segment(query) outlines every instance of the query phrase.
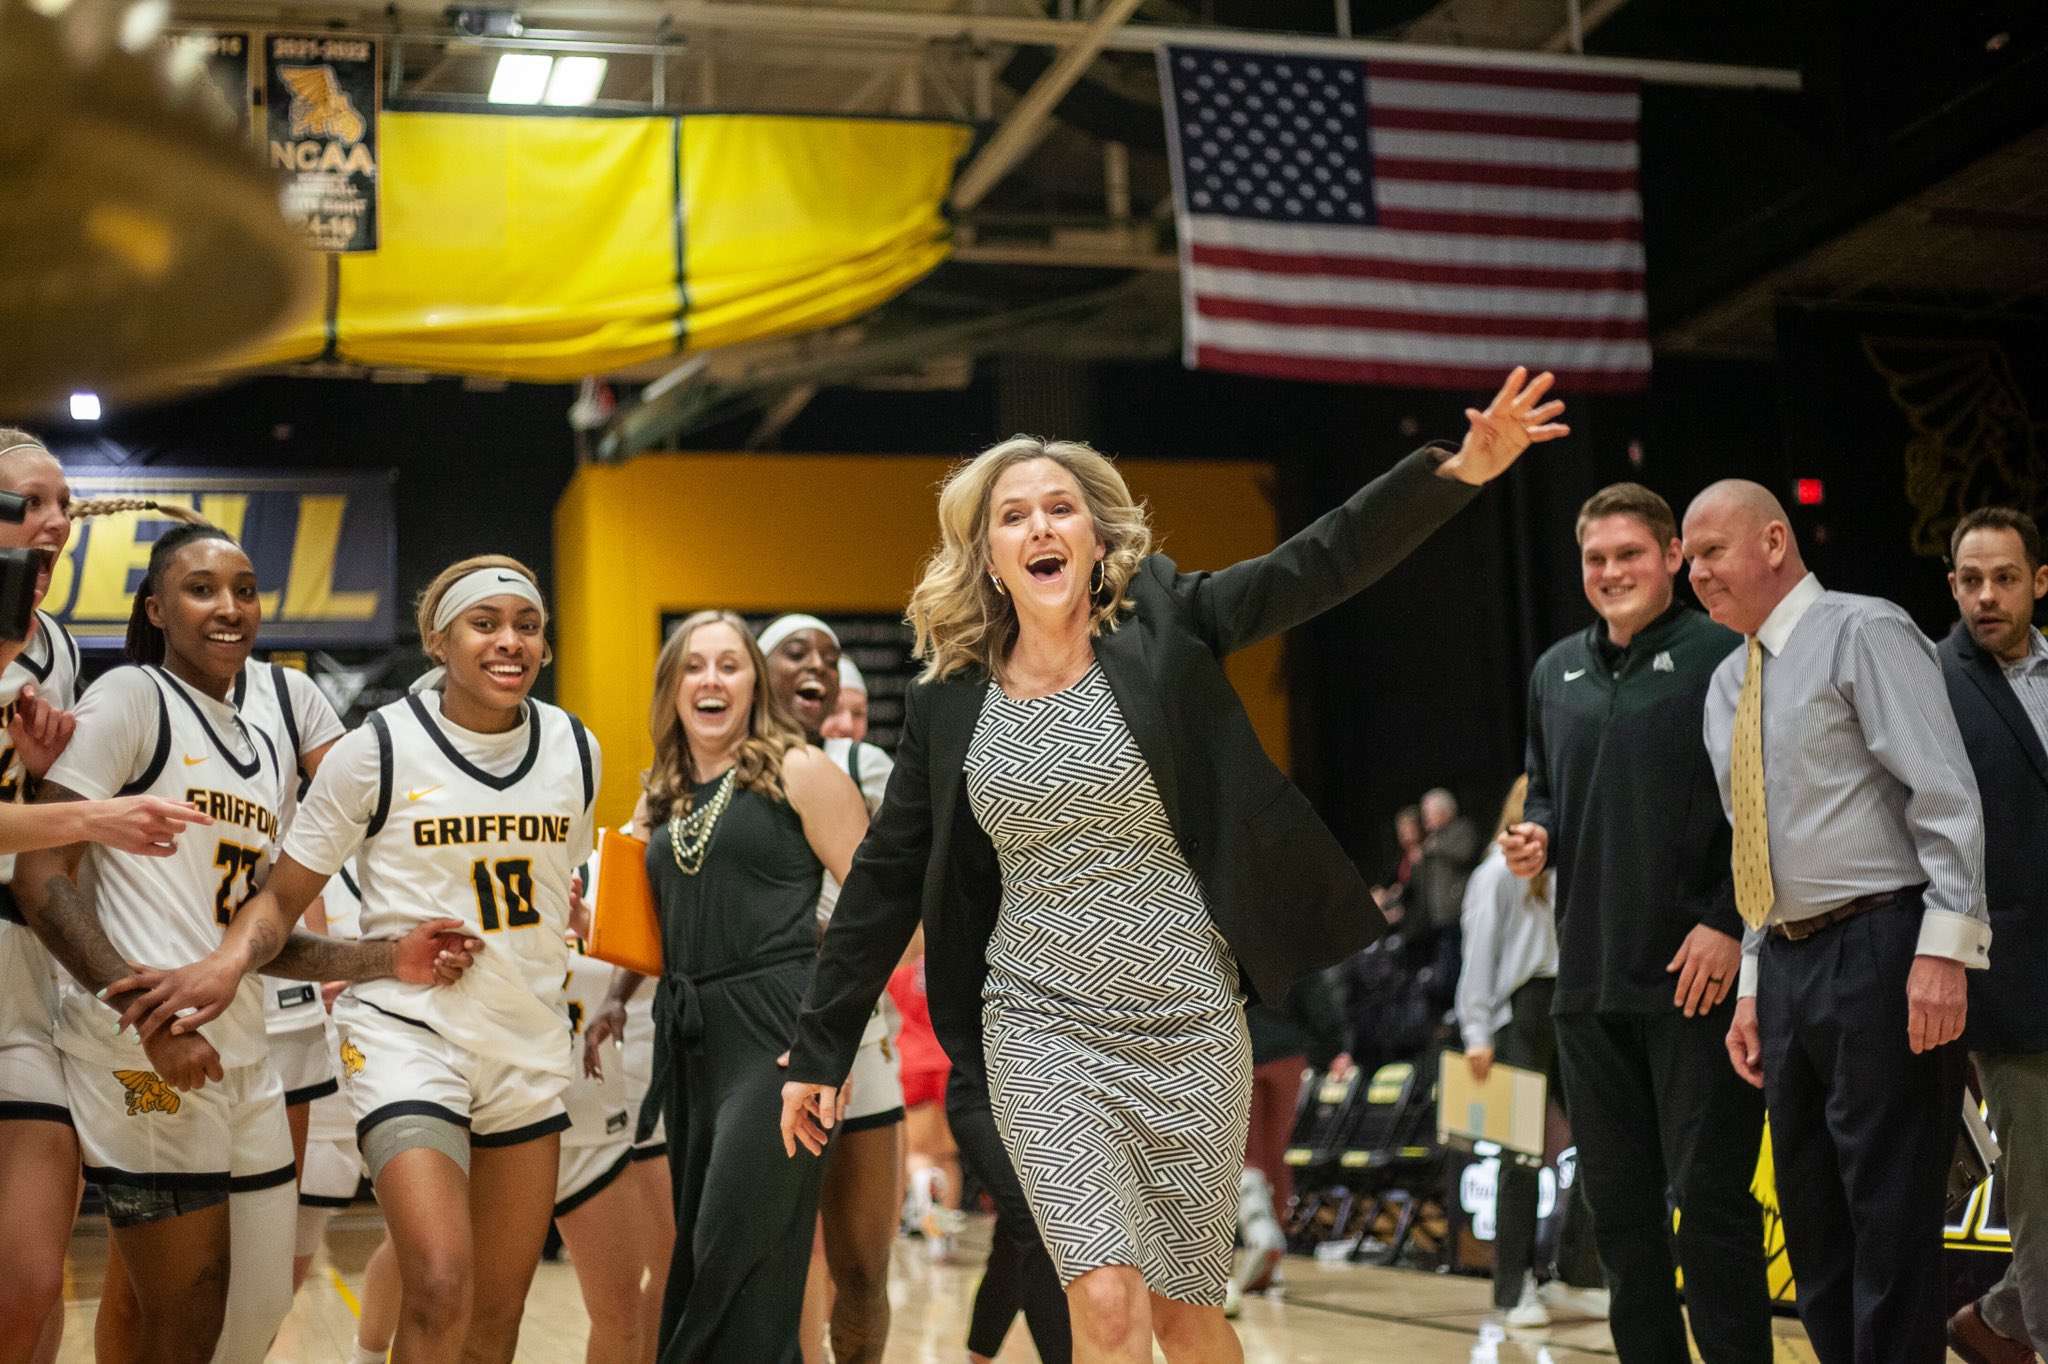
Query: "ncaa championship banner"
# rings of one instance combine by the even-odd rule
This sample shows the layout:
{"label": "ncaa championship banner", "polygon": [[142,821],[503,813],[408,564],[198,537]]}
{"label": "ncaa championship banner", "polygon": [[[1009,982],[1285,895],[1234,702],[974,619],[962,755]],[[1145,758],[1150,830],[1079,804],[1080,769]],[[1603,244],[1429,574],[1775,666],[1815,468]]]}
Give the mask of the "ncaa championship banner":
{"label": "ncaa championship banner", "polygon": [[[382,647],[395,642],[396,540],[390,474],[269,472],[258,470],[132,469],[67,474],[73,499],[141,498],[190,508],[240,541],[254,565],[262,597],[258,649]],[[87,647],[120,645],[156,538],[177,524],[152,511],[126,511],[74,520],[70,543],[55,564],[44,606]]]}
{"label": "ncaa championship banner", "polygon": [[381,93],[378,44],[372,39],[312,34],[270,34],[265,39],[267,127],[270,164],[285,176],[282,205],[286,218],[301,225],[313,250],[336,253],[373,252],[378,248],[378,130]]}

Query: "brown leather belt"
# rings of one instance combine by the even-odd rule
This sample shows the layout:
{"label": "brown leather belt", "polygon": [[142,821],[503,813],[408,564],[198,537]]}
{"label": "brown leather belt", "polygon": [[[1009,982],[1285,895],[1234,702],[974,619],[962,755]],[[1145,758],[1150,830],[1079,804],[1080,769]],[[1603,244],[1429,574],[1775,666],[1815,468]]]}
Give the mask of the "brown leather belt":
{"label": "brown leather belt", "polygon": [[1902,902],[1909,891],[1895,890],[1859,897],[1820,914],[1793,921],[1773,924],[1768,931],[1788,941],[1802,941],[1828,928],[1872,910],[1889,907]]}

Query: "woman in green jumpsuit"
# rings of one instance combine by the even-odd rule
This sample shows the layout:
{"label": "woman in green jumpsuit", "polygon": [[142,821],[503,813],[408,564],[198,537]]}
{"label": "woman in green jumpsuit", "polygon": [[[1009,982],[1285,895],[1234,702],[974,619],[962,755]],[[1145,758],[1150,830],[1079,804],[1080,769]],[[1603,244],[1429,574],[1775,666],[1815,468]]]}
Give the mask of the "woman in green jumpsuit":
{"label": "woman in green jumpsuit", "polygon": [[[683,621],[659,657],[651,724],[656,750],[634,824],[649,833],[648,868],[662,927],[664,970],[657,990],[653,1094],[666,1121],[676,1208],[677,1241],[663,1303],[659,1356],[663,1364],[797,1364],[799,1321],[822,1168],[818,1159],[786,1160],[771,1120],[780,1113],[781,1056],[789,1044],[817,948],[816,905],[824,871],[843,877],[867,825],[865,804],[849,776],[821,752],[807,746],[801,729],[766,688],[764,661],[741,621],[726,613],[704,612]],[[623,1029],[624,1005],[641,979],[621,971],[594,1031]]]}

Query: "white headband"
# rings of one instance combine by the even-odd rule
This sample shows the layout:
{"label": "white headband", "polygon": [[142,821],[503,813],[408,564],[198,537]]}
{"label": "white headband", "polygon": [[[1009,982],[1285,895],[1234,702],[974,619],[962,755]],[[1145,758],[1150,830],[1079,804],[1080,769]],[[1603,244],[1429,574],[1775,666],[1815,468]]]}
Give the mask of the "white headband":
{"label": "white headband", "polygon": [[[528,602],[546,616],[546,607],[537,587],[523,575],[494,566],[474,570],[460,578],[445,591],[437,604],[432,626],[434,632],[443,631],[464,611],[482,601],[499,596],[514,596]],[[446,675],[446,667],[436,666],[424,673],[410,685],[409,691],[418,692],[439,688]]]}
{"label": "white headband", "polygon": [[47,454],[47,447],[40,442],[31,441],[19,443],[0,449],[0,457],[20,449],[29,449],[44,450]]}
{"label": "white headband", "polygon": [[815,630],[824,633],[838,646],[839,641],[835,631],[825,622],[814,616],[803,614],[788,614],[779,617],[765,625],[757,638],[758,646],[764,655],[770,652],[791,635],[803,630]]}
{"label": "white headband", "polygon": [[474,570],[460,578],[445,591],[437,605],[432,627],[437,632],[446,629],[458,615],[481,601],[497,596],[516,596],[528,602],[546,615],[546,607],[537,587],[525,576],[502,568],[486,567]]}
{"label": "white headband", "polygon": [[842,690],[851,690],[866,694],[868,690],[863,674],[849,655],[842,655],[839,662],[839,675]]}

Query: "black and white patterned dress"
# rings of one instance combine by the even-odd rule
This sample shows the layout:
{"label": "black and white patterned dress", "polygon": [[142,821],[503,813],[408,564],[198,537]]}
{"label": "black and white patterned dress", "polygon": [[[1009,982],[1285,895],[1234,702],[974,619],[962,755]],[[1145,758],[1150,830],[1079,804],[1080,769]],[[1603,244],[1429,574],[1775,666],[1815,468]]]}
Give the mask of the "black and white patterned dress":
{"label": "black and white patterned dress", "polygon": [[1180,850],[1148,767],[1098,663],[1063,693],[1016,701],[991,684],[966,760],[970,807],[999,854],[1003,893],[983,990],[986,1061],[995,1116],[1063,1285],[1098,1266],[1135,1265],[1153,1293],[1196,1304],[1220,1304],[1233,1262],[1237,1183],[1243,1162],[1252,1068],[1234,957],[1212,924],[1198,879]]}

